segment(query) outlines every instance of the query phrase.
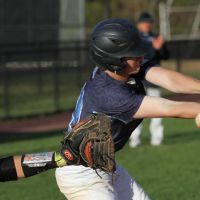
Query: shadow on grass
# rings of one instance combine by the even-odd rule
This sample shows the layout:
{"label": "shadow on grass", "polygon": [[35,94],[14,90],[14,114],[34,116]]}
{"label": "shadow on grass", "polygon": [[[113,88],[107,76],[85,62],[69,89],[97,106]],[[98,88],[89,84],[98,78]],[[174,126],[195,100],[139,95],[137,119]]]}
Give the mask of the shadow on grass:
{"label": "shadow on grass", "polygon": [[3,143],[19,141],[28,140],[36,139],[41,138],[39,139],[43,138],[47,138],[56,136],[60,136],[62,138],[63,135],[64,137],[64,133],[63,130],[59,130],[57,131],[44,132],[38,133],[12,133],[0,134],[0,144]]}
{"label": "shadow on grass", "polygon": [[[0,134],[0,144],[2,143],[19,141],[36,139],[40,138],[47,138],[56,136],[60,136],[62,138],[63,135],[64,137],[64,131],[62,130],[57,130],[59,131],[55,131],[36,133],[12,133]],[[187,130],[187,132],[180,132],[169,135],[166,135],[164,139],[164,144],[171,145],[172,145],[180,143],[186,143],[191,141],[200,140],[200,131],[196,130],[198,131],[191,131],[190,134]],[[142,140],[146,146],[149,142],[149,139],[146,138]]]}
{"label": "shadow on grass", "polygon": [[[200,140],[200,132],[199,130],[195,130],[194,132],[194,130],[190,132],[187,131],[183,132],[175,132],[169,135],[164,135],[164,145],[173,145],[177,144],[186,143],[198,140]],[[150,136],[148,136],[148,138],[142,138],[142,146],[147,146],[151,144],[149,144],[150,142]]]}
{"label": "shadow on grass", "polygon": [[198,130],[194,131],[188,132],[175,133],[171,135],[166,135],[164,139],[164,144],[171,145],[181,143],[185,143],[197,140],[200,140],[200,131]]}

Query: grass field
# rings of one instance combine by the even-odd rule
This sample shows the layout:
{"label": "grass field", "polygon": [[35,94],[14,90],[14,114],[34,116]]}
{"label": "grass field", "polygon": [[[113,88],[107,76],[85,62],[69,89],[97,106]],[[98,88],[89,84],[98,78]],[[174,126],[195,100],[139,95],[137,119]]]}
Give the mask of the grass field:
{"label": "grass field", "polygon": [[[200,157],[198,156],[200,151],[200,131],[195,126],[193,120],[164,119],[165,129],[165,140],[163,145],[159,147],[153,147],[149,145],[149,135],[147,129],[148,121],[145,122],[145,132],[142,137],[143,145],[136,149],[131,149],[127,146],[117,154],[118,163],[124,166],[129,172],[143,187],[153,200],[200,200]],[[0,183],[0,200],[16,200],[20,199],[25,200],[65,200],[64,196],[59,191],[56,185],[54,175],[54,170],[49,171],[33,177],[15,182]],[[7,136],[0,136],[0,157],[4,156],[15,153],[13,154],[32,152],[47,151],[56,149],[63,135],[61,131],[47,133],[24,135],[23,134]]]}

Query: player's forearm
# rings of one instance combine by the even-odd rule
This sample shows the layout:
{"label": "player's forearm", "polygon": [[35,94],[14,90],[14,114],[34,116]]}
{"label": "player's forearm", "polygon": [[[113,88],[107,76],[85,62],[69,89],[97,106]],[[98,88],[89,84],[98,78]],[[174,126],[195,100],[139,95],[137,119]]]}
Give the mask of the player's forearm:
{"label": "player's forearm", "polygon": [[159,67],[152,67],[147,73],[145,78],[150,82],[167,89],[170,91],[177,93],[197,94],[200,94],[200,80],[184,75],[178,72],[174,71]]}
{"label": "player's forearm", "polygon": [[160,118],[165,117],[184,118],[195,118],[200,111],[200,103],[190,102],[178,102],[170,100],[164,98],[160,98],[156,97],[145,96],[140,107],[134,116],[134,118]]}
{"label": "player's forearm", "polygon": [[170,74],[171,88],[173,88],[173,91],[177,93],[181,93],[194,94],[200,94],[200,80],[194,78],[186,75],[184,75],[180,73],[172,71]]}
{"label": "player's forearm", "polygon": [[200,114],[200,103],[190,102],[172,102],[171,105],[169,103],[168,108],[168,113],[169,117],[186,118],[190,119],[194,119],[198,114],[199,112]]}
{"label": "player's forearm", "polygon": [[44,153],[28,154],[16,156],[11,156],[3,158],[0,159],[0,182],[16,180],[23,178],[29,177],[45,171],[53,168],[65,166],[66,164],[65,160],[63,160],[59,153],[55,152],[42,152]]}

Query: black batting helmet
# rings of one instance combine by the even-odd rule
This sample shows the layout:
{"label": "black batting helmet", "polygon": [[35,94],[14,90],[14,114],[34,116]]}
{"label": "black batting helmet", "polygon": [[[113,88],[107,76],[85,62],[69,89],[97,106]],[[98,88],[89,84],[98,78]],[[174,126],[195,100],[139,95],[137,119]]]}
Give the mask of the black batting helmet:
{"label": "black batting helmet", "polygon": [[144,56],[150,46],[147,42],[141,39],[138,31],[136,27],[132,23],[125,19],[108,19],[98,23],[95,27],[93,31],[91,36],[90,47],[90,56],[93,62],[99,66],[104,67],[111,71],[120,71],[127,66],[122,60],[122,58],[127,57],[135,57]]}
{"label": "black batting helmet", "polygon": [[152,15],[151,14],[147,12],[143,12],[143,14],[142,12],[138,18],[138,22],[137,20],[138,23],[146,22],[150,23],[154,23],[154,19]]}

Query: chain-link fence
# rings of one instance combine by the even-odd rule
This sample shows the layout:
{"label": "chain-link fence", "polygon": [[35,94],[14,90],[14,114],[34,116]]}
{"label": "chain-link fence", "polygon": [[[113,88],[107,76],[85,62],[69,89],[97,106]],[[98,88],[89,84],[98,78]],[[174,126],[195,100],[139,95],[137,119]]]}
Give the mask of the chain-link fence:
{"label": "chain-link fence", "polygon": [[65,43],[61,45],[53,44],[44,44],[20,47],[1,48],[0,81],[0,101],[1,105],[0,112],[0,118],[7,118],[11,117],[50,113],[68,109],[73,107],[79,91],[86,78],[89,73],[91,65],[88,58],[88,45],[84,42],[76,42],[72,43]]}
{"label": "chain-link fence", "polygon": [[5,0],[0,0],[0,44],[16,44],[30,43],[49,42],[53,42],[75,40],[81,40],[85,38],[84,27],[85,24],[84,5],[85,0],[44,0],[13,0],[9,1]]}

